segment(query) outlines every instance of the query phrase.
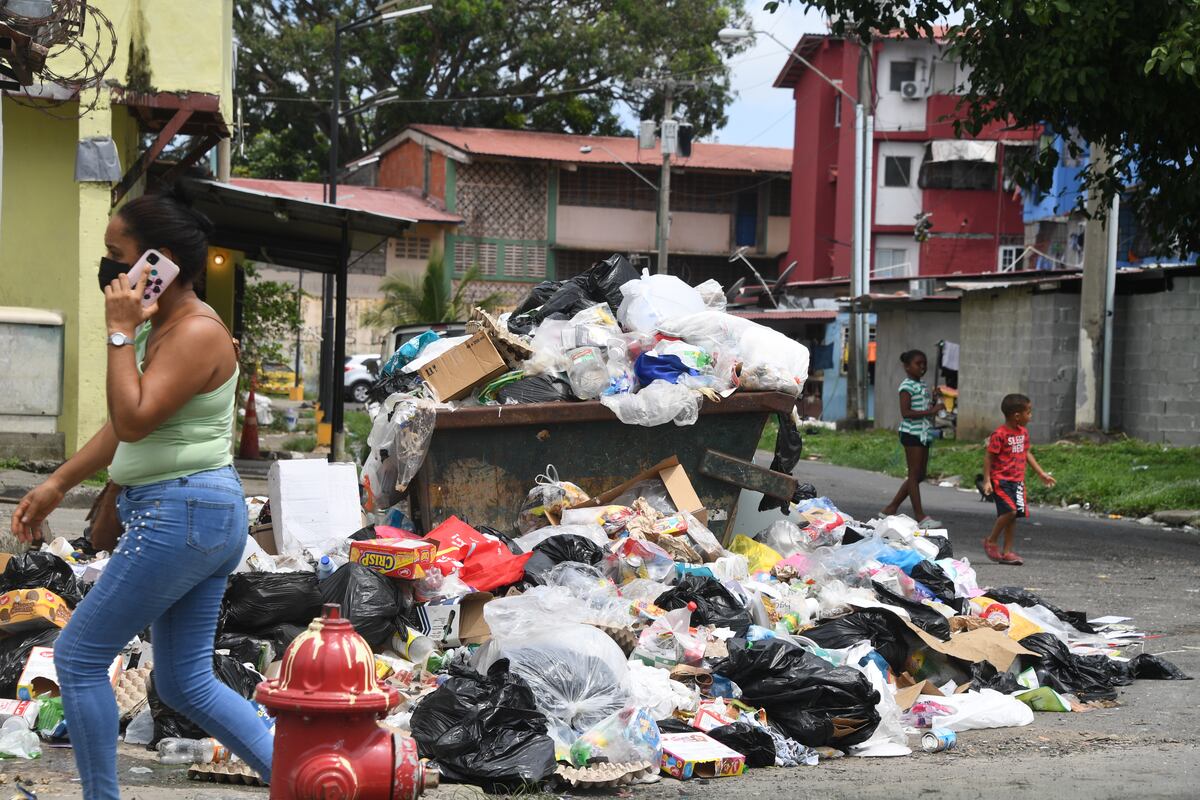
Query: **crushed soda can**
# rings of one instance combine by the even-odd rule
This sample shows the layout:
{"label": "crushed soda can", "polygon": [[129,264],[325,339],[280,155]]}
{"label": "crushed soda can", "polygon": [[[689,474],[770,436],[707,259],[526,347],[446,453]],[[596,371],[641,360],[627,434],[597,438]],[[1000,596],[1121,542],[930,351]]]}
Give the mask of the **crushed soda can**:
{"label": "crushed soda can", "polygon": [[921,743],[922,750],[927,753],[934,753],[941,752],[953,749],[956,745],[957,737],[955,732],[944,729],[935,728],[921,736]]}

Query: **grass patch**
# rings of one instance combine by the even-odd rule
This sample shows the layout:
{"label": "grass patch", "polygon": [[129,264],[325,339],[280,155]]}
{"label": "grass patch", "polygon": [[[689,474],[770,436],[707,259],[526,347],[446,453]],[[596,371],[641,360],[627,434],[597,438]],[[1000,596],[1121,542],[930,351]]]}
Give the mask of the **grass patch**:
{"label": "grass patch", "polygon": [[82,485],[91,486],[103,486],[109,482],[109,476],[107,470],[101,469],[90,477],[86,478],[82,481]]}
{"label": "grass patch", "polygon": [[369,415],[364,411],[346,410],[344,417],[345,443],[346,451],[351,458],[356,458],[360,463],[364,462],[367,456],[367,439],[372,427],[373,423]]}
{"label": "grass patch", "polygon": [[24,462],[18,458],[8,457],[10,458],[0,458],[0,469],[21,469]]}
{"label": "grass patch", "polygon": [[316,447],[316,437],[312,435],[301,435],[288,438],[283,442],[282,449],[289,451],[300,452],[312,452]]}
{"label": "grass patch", "polygon": [[[1044,487],[1030,469],[1026,486],[1033,502],[1056,504],[1090,503],[1093,510],[1129,516],[1141,516],[1158,510],[1200,508],[1200,447],[1168,447],[1128,439],[1104,444],[1062,442],[1036,445],[1034,451],[1043,468],[1052,473],[1059,483],[1053,488]],[[904,456],[895,431],[881,430],[857,432],[813,430],[805,433],[805,454],[836,465],[872,470],[900,478],[905,474]],[[929,470],[932,478],[960,476],[965,487],[973,486],[975,476],[982,472],[984,449],[983,442],[937,441],[932,447]]]}

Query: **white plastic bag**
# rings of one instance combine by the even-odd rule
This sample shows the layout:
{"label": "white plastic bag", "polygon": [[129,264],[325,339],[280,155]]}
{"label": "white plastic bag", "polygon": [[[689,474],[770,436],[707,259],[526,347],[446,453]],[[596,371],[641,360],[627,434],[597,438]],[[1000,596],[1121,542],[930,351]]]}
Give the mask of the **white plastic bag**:
{"label": "white plastic bag", "polygon": [[671,716],[677,710],[690,710],[696,708],[699,702],[699,692],[671,679],[667,670],[648,665],[639,660],[631,660],[629,664],[631,696],[631,705],[646,710],[656,719],[664,719]]}
{"label": "white plastic bag", "polygon": [[493,629],[493,639],[476,653],[476,669],[485,674],[494,662],[503,658],[509,660],[511,670],[528,683],[538,707],[552,723],[570,727],[576,734],[580,734],[628,705],[631,698],[628,664],[620,648],[607,634],[592,626],[556,623],[546,624],[541,630],[514,634],[504,630]]}
{"label": "white plastic bag", "polygon": [[933,698],[940,704],[954,709],[956,714],[939,718],[938,727],[957,732],[980,729],[1025,726],[1034,722],[1034,712],[1029,706],[1017,699],[991,689],[984,689],[978,692],[974,691],[942,697]]}
{"label": "white plastic bag", "polygon": [[884,757],[905,756],[911,753],[900,717],[901,711],[893,695],[892,690],[874,660],[866,659],[865,664],[859,664],[872,649],[870,642],[862,642],[850,648],[846,658],[846,663],[863,673],[881,697],[875,708],[880,717],[880,722],[870,738],[866,741],[850,747],[849,754],[856,757]]}
{"label": "white plastic bag", "polygon": [[563,535],[576,535],[584,537],[601,547],[607,547],[609,543],[609,538],[601,526],[593,523],[581,524],[550,526],[539,528],[517,538],[512,542],[524,553],[531,552],[536,545],[554,536]]}
{"label": "white plastic bag", "polygon": [[707,310],[698,313],[668,319],[658,324],[658,330],[665,335],[683,340],[703,348],[714,355],[720,363],[723,356],[733,353],[742,362],[741,383],[744,388],[752,390],[775,390],[798,396],[808,375],[809,353],[805,346],[783,334],[749,320],[716,311]]}
{"label": "white plastic bag", "polygon": [[876,534],[886,540],[900,543],[909,546],[912,542],[918,528],[917,522],[906,515],[901,514],[888,516],[882,519],[872,521],[871,524]]}
{"label": "white plastic bag", "polygon": [[709,279],[695,287],[697,291],[700,295],[707,309],[723,312],[727,309],[727,300],[724,289],[715,279]]}
{"label": "white plastic bag", "polygon": [[664,380],[656,380],[636,394],[619,394],[601,397],[601,403],[614,412],[622,423],[652,427],[672,422],[679,426],[693,425],[698,419],[703,397],[683,385],[670,383]]}
{"label": "white plastic bag", "polygon": [[663,274],[649,274],[648,270],[643,270],[642,279],[627,282],[620,287],[624,298],[616,315],[625,329],[633,331],[653,332],[661,322],[675,317],[705,311],[706,305],[701,293],[677,277]]}

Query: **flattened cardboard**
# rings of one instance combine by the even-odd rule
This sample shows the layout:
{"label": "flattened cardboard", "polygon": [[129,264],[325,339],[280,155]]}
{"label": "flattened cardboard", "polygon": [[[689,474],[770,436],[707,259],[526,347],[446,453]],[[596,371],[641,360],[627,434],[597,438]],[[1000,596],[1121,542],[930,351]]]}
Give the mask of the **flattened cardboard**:
{"label": "flattened cardboard", "polygon": [[[41,696],[59,696],[60,692],[54,657],[54,647],[32,647],[17,682],[18,700],[29,701]],[[120,678],[123,660],[119,654],[109,667],[110,684],[115,688]]]}
{"label": "flattened cardboard", "polygon": [[2,573],[13,556],[14,555],[10,553],[5,552],[0,554],[0,573]]}
{"label": "flattened cardboard", "polygon": [[428,603],[418,609],[418,626],[423,634],[444,645],[454,647],[470,644],[480,644],[491,639],[491,632],[483,613],[484,605],[494,597],[490,592],[475,592],[452,600]]}
{"label": "flattened cardboard", "polygon": [[436,399],[441,402],[460,399],[468,394],[475,386],[494,379],[509,369],[487,332],[481,331],[471,336],[468,340],[452,348],[419,369],[420,376],[430,387]]}
{"label": "flattened cardboard", "polygon": [[953,634],[949,641],[944,642],[906,621],[907,625],[926,645],[940,653],[971,663],[989,661],[999,672],[1007,671],[1018,655],[1038,655],[1020,646],[1005,633],[989,628],[984,628]]}
{"label": "flattened cardboard", "polygon": [[926,679],[917,684],[898,689],[895,694],[895,699],[902,712],[910,709],[921,695],[944,696],[942,692],[932,683]]}
{"label": "flattened cardboard", "polygon": [[703,524],[707,525],[708,519],[707,513],[683,467],[676,456],[672,456],[620,485],[573,507],[582,508],[608,505],[627,490],[639,482],[657,477],[664,483],[669,496],[679,512],[688,512]]}

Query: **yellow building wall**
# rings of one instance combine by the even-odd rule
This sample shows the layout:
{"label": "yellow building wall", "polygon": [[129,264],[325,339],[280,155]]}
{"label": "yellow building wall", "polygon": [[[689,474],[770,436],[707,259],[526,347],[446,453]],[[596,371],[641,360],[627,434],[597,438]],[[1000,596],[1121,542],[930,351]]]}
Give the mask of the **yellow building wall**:
{"label": "yellow building wall", "polygon": [[[78,120],[69,118],[77,109],[73,104],[59,108],[60,120],[3,98],[3,159],[0,178],[0,304],[52,309],[64,314],[63,412],[57,421],[69,456],[105,423],[105,329],[102,298],[97,282],[98,259],[104,254],[103,234],[111,212],[109,183],[75,183],[74,168],[77,141],[91,136],[113,136],[123,169],[128,169],[140,153],[139,126],[124,106],[111,106],[105,94],[95,110]],[[116,60],[105,77],[122,86],[133,76],[150,82],[134,88],[162,91],[195,91],[221,95],[224,117],[229,120],[232,94],[232,0],[92,0],[113,23],[119,37]],[[60,59],[54,65],[59,72],[67,72],[69,57]],[[137,184],[127,197],[139,196],[145,184]]]}

